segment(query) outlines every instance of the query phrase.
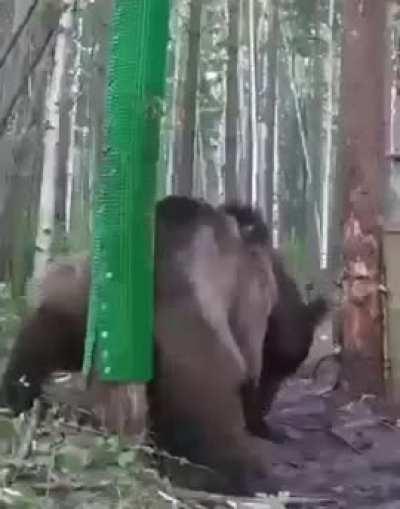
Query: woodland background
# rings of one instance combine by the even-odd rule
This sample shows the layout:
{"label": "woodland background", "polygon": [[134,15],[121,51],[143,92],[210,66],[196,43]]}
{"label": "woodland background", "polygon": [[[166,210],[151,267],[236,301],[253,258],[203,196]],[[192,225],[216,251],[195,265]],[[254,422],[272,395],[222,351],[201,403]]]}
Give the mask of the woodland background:
{"label": "woodland background", "polygon": [[[234,198],[260,207],[271,228],[275,247],[281,249],[294,276],[305,293],[313,287],[333,295],[336,288],[343,290],[338,299],[344,303],[344,314],[353,324],[358,312],[366,325],[365,350],[371,343],[375,363],[369,372],[378,385],[384,368],[382,348],[384,321],[383,314],[370,325],[371,310],[380,299],[380,286],[384,286],[381,225],[399,232],[400,203],[398,95],[400,9],[397,1],[344,0],[173,0],[170,23],[171,37],[168,52],[167,92],[162,123],[159,175],[159,196],[172,193],[200,196],[215,204]],[[48,260],[56,255],[88,251],[91,227],[91,203],[94,170],[101,164],[108,35],[112,4],[111,0],[0,0],[0,356],[6,354],[33,284],[41,276]],[[368,296],[355,311],[356,285],[361,280],[371,283]],[[345,347],[354,344],[350,326],[341,328]],[[369,238],[376,240],[366,255],[364,248]],[[362,275],[358,271],[354,258],[363,262]],[[365,207],[364,194],[369,196]]]}

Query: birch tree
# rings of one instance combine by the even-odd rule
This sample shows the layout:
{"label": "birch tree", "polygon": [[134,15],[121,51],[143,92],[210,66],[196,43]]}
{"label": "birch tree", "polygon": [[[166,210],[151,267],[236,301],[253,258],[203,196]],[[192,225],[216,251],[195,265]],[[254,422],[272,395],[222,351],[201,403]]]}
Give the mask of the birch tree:
{"label": "birch tree", "polygon": [[279,13],[278,15],[279,4],[278,0],[270,0],[269,18],[267,60],[268,62],[267,73],[266,100],[266,130],[267,134],[265,148],[265,187],[263,191],[265,195],[266,207],[266,217],[270,224],[272,224],[273,218],[273,200],[275,161],[276,108],[277,66],[278,59],[279,29]]}
{"label": "birch tree", "polygon": [[3,163],[0,172],[6,178],[0,185],[0,228],[3,234],[0,243],[0,274],[10,280],[13,297],[20,297],[24,292],[26,279],[30,273],[34,252],[34,231],[36,227],[37,206],[39,197],[38,178],[42,165],[42,152],[41,148],[43,107],[47,74],[48,51],[54,31],[58,24],[59,9],[49,6],[50,12],[43,3],[33,2],[6,2],[2,4],[3,9],[8,4],[11,10],[3,12],[1,21],[6,23],[10,21],[5,13],[13,13],[10,34],[6,29],[3,33],[9,36],[2,48],[0,80],[0,157]]}
{"label": "birch tree", "polygon": [[60,139],[60,114],[59,105],[61,101],[62,85],[63,76],[66,69],[67,45],[66,31],[72,29],[73,21],[72,0],[65,1],[66,9],[60,17],[60,29],[56,37],[54,56],[54,66],[48,82],[46,97],[46,106],[45,121],[46,129],[43,141],[43,167],[41,188],[40,193],[39,214],[36,238],[36,253],[34,263],[33,277],[36,281],[42,276],[51,257],[51,250],[54,232],[55,220],[55,198],[57,174],[58,150]]}
{"label": "birch tree", "polygon": [[80,91],[80,80],[82,72],[81,60],[82,48],[82,42],[81,42],[83,27],[83,18],[76,16],[74,21],[74,46],[73,59],[71,71],[72,76],[72,80],[70,93],[72,101],[72,106],[69,112],[69,138],[66,168],[66,177],[65,208],[65,230],[67,234],[71,231],[71,219],[72,197],[75,169],[79,163],[78,152],[76,140],[78,128],[77,123],[77,119],[78,99]]}
{"label": "birch tree", "polygon": [[322,210],[321,233],[321,250],[320,265],[322,269],[326,269],[328,265],[328,255],[330,224],[331,204],[332,182],[332,177],[334,160],[332,155],[333,149],[333,119],[335,111],[334,100],[334,89],[335,63],[334,30],[335,0],[329,0],[329,18],[328,23],[329,33],[327,67],[327,80],[328,92],[326,112],[326,140],[323,183],[322,188]]}
{"label": "birch tree", "polygon": [[255,40],[256,24],[254,10],[254,0],[248,0],[249,37],[249,59],[250,81],[250,124],[251,156],[250,172],[251,174],[250,201],[253,206],[257,206],[257,197],[258,199],[257,187],[259,171],[258,164],[258,152],[259,154],[258,141],[257,114],[256,70],[256,53]]}

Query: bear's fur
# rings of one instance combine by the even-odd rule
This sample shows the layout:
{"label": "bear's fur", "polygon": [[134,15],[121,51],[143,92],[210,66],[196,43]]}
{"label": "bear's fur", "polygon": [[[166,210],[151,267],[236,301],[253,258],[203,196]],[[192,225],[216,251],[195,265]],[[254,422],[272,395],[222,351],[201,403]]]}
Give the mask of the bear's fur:
{"label": "bear's fur", "polygon": [[[308,303],[304,303],[301,295],[294,280],[286,271],[279,252],[272,252],[272,258],[273,270],[278,289],[278,299],[269,317],[263,350],[261,379],[257,387],[249,383],[243,387],[243,397],[248,427],[254,434],[272,439],[271,431],[264,421],[264,417],[268,413],[280,386],[284,379],[295,373],[308,354],[313,340],[315,330],[324,318],[328,311],[328,305],[325,299],[320,296]],[[250,207],[234,203],[221,207],[224,211],[236,219],[243,239],[249,246],[260,245],[266,245],[269,241],[269,231],[259,212]]]}
{"label": "bear's fur", "polygon": [[[262,356],[267,320],[278,296],[268,245],[260,242],[251,246],[243,241],[236,222],[231,216],[200,201],[181,197],[168,197],[157,204],[156,239],[156,305],[155,328],[157,365],[155,379],[149,386],[150,415],[156,443],[173,454],[184,456],[190,460],[211,467],[221,475],[221,490],[247,494],[270,489],[269,478],[269,447],[267,442],[251,435],[247,429],[240,389],[250,380],[252,385],[259,385],[262,372]],[[89,261],[83,259],[81,264],[63,264],[50,271],[43,280],[41,302],[22,327],[11,355],[3,381],[3,392],[6,403],[17,411],[26,410],[41,391],[41,384],[51,372],[59,369],[78,370],[81,366],[83,353],[90,278]]]}
{"label": "bear's fur", "polygon": [[1,402],[11,408],[17,413],[25,411],[31,407],[34,399],[40,396],[42,384],[52,372],[60,370],[78,371],[82,368],[90,283],[90,269],[87,257],[73,261],[66,260],[61,263],[56,263],[49,268],[40,285],[39,303],[23,322],[16,340],[11,351],[3,378],[0,396]]}

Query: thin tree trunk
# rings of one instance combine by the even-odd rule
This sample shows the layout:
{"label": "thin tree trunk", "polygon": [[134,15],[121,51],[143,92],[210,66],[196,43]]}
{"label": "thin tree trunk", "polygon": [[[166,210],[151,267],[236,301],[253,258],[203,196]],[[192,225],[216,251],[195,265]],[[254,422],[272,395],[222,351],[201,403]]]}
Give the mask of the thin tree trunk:
{"label": "thin tree trunk", "polygon": [[328,74],[327,78],[328,94],[326,113],[327,117],[326,134],[325,165],[325,173],[322,185],[322,213],[321,236],[321,250],[320,265],[321,269],[326,269],[328,265],[328,255],[330,224],[331,202],[332,172],[333,129],[334,97],[334,85],[333,81],[334,69],[334,39],[333,35],[334,27],[333,27],[335,8],[335,0],[329,0],[329,26],[330,30],[328,60]]}
{"label": "thin tree trunk", "polygon": [[251,179],[251,188],[250,195],[251,203],[253,206],[257,205],[257,197],[258,167],[258,140],[257,117],[257,103],[256,80],[256,61],[255,34],[256,28],[254,10],[254,0],[248,0],[249,32],[249,61],[250,83],[250,124],[251,156],[251,165],[250,169]]}
{"label": "thin tree trunk", "polygon": [[72,67],[73,77],[71,89],[72,101],[72,106],[69,115],[69,142],[67,160],[66,182],[65,205],[65,229],[68,234],[71,228],[71,218],[72,196],[73,185],[75,170],[75,166],[78,162],[76,141],[77,125],[77,120],[78,98],[80,91],[81,63],[82,43],[81,43],[83,19],[79,16],[75,24],[75,53]]}
{"label": "thin tree trunk", "polygon": [[384,61],[385,8],[380,1],[366,0],[361,4],[358,0],[347,0],[344,5],[343,90],[342,94],[343,108],[343,135],[344,203],[343,250],[345,269],[343,285],[343,347],[344,375],[348,378],[355,393],[378,392],[383,388],[382,343],[382,315],[380,301],[381,263],[381,236],[382,192],[384,160]]}
{"label": "thin tree trunk", "polygon": [[[313,185],[313,177],[311,167],[311,160],[308,146],[306,133],[301,106],[300,101],[300,95],[296,83],[292,65],[287,30],[281,22],[280,24],[281,32],[284,50],[285,51],[288,64],[288,71],[290,86],[293,96],[294,104],[298,126],[299,133],[304,157],[305,171],[305,178],[308,179],[308,185]],[[320,232],[321,219],[316,201],[314,200],[312,204],[312,210],[318,242],[318,249],[320,250],[321,241]]]}
{"label": "thin tree trunk", "polygon": [[[22,186],[17,182],[20,178],[16,170],[7,167],[9,162],[14,166],[12,153],[9,148],[3,148],[3,143],[12,148],[15,138],[19,134],[18,123],[19,117],[24,117],[21,106],[15,111],[13,121],[6,123],[9,127],[8,132],[3,132],[1,136],[2,150],[2,164],[0,180],[0,197],[2,201],[0,208],[0,227],[2,234],[0,240],[0,274],[2,280],[6,278],[10,279],[13,297],[15,295],[14,287],[15,274],[15,247],[18,243],[16,237],[22,231],[18,226],[18,220],[25,216],[24,204],[19,205],[16,195]],[[0,74],[0,106],[1,116],[2,118],[20,81],[29,58],[26,48],[30,45],[27,31],[23,30],[15,41],[11,52],[3,51],[6,41],[1,45],[2,63]],[[19,32],[29,10],[29,5],[24,3],[14,3],[14,6],[8,5],[10,14],[13,13],[12,24],[10,19],[1,19],[0,32],[6,37],[8,42],[13,35]],[[7,179],[7,172],[13,176]],[[26,103],[21,101],[18,105]]]}
{"label": "thin tree trunk", "polygon": [[229,0],[229,25],[228,48],[227,83],[226,125],[225,164],[225,196],[226,200],[235,200],[239,197],[239,193],[237,173],[237,150],[238,128],[239,101],[238,80],[238,60],[239,38],[239,21],[238,17],[239,11],[239,0]]}
{"label": "thin tree trunk", "polygon": [[180,194],[190,196],[193,190],[193,172],[196,113],[199,58],[201,17],[202,5],[201,0],[191,0],[190,5],[188,53],[186,68],[186,78],[183,103],[183,115],[184,113],[181,159],[177,163],[177,193]]}
{"label": "thin tree trunk", "polygon": [[272,221],[272,239],[274,248],[278,249],[280,245],[281,227],[280,204],[280,187],[281,183],[279,149],[279,138],[280,128],[279,115],[280,111],[279,107],[280,103],[279,98],[280,87],[279,76],[279,58],[278,60],[276,70],[276,92],[275,105],[274,140],[274,156],[273,179],[273,198]]}
{"label": "thin tree trunk", "polygon": [[165,195],[173,194],[175,190],[175,182],[176,178],[175,169],[178,149],[177,145],[179,125],[179,105],[180,91],[182,87],[182,81],[180,78],[182,71],[182,54],[184,35],[183,23],[181,19],[182,15],[180,11],[181,3],[176,3],[171,13],[173,27],[172,31],[174,35],[172,50],[171,60],[173,60],[173,80],[171,88],[171,106],[169,116],[168,154],[167,155],[167,170],[165,186]]}
{"label": "thin tree trunk", "polygon": [[279,29],[279,20],[278,11],[279,7],[278,0],[271,0],[270,3],[267,58],[268,59],[267,76],[266,111],[266,116],[267,136],[265,150],[265,161],[266,165],[265,172],[265,189],[262,191],[265,193],[266,213],[267,220],[272,226],[273,214],[273,178],[275,163],[275,128],[276,94],[277,72],[277,60]]}
{"label": "thin tree trunk", "polygon": [[238,65],[238,84],[239,116],[238,121],[239,127],[238,158],[239,156],[238,167],[239,195],[241,201],[246,202],[250,202],[251,190],[251,175],[249,158],[250,148],[249,117],[248,84],[248,64],[247,60],[248,42],[248,27],[249,29],[247,0],[239,0],[239,41],[238,56],[239,60]]}

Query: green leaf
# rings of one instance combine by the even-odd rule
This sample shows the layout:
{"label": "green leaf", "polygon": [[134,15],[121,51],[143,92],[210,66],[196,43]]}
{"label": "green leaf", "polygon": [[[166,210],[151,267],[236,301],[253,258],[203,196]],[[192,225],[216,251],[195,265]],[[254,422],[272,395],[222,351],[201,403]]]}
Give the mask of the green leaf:
{"label": "green leaf", "polygon": [[119,455],[118,461],[119,467],[120,465],[123,469],[124,468],[131,465],[135,463],[137,456],[136,452],[134,450],[131,450],[123,452]]}
{"label": "green leaf", "polygon": [[63,446],[56,454],[55,459],[55,467],[60,470],[64,472],[76,473],[81,471],[91,464],[92,458],[91,452],[89,450],[80,448],[72,445]]}
{"label": "green leaf", "polygon": [[26,509],[40,509],[42,506],[39,500],[32,491],[26,487],[18,489],[12,488],[4,488],[0,489],[0,508]]}
{"label": "green leaf", "polygon": [[18,440],[18,433],[13,420],[5,417],[0,417],[0,454],[5,454],[10,452],[13,448]]}

